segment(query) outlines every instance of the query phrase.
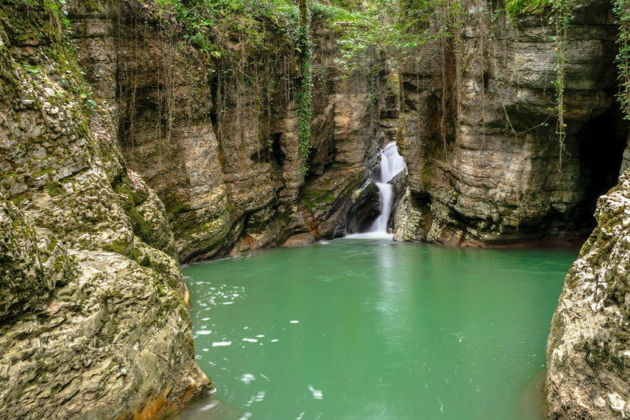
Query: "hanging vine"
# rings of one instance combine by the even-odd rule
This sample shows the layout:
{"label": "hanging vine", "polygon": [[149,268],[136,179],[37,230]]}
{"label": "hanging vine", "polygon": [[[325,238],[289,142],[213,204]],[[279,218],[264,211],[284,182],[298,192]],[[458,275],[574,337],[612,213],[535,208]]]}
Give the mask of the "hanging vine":
{"label": "hanging vine", "polygon": [[297,35],[297,49],[299,53],[300,78],[298,94],[298,135],[300,162],[300,170],[303,178],[308,171],[308,161],[311,148],[311,123],[313,115],[312,107],[313,103],[312,49],[312,45],[310,25],[311,21],[311,14],[307,4],[307,0],[299,0],[299,21]]}
{"label": "hanging vine", "polygon": [[556,76],[554,81],[556,110],[557,114],[556,133],[559,144],[559,171],[562,171],[563,155],[565,148],[566,133],[565,106],[566,71],[568,44],[568,29],[573,17],[573,10],[571,0],[554,0],[552,3],[552,11],[550,19],[554,29],[554,34],[553,38],[555,45],[554,51],[555,55],[555,64],[554,68]]}
{"label": "hanging vine", "polygon": [[619,32],[617,40],[618,48],[616,59],[617,68],[618,72],[619,90],[617,94],[617,98],[624,118],[630,121],[630,1],[626,0],[613,0],[613,9],[619,28]]}

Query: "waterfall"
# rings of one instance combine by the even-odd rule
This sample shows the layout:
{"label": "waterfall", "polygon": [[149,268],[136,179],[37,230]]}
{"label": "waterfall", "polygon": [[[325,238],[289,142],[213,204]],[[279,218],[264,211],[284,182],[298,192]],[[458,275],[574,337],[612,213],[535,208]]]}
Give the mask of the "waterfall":
{"label": "waterfall", "polygon": [[394,141],[386,145],[380,152],[380,178],[375,183],[379,190],[380,206],[380,213],[378,217],[372,225],[369,232],[378,233],[383,233],[388,234],[387,229],[388,223],[392,210],[394,198],[394,192],[393,185],[389,183],[395,176],[405,169],[406,165],[403,158],[398,152],[397,144]]}
{"label": "waterfall", "polygon": [[378,174],[378,179],[375,179],[375,183],[379,191],[379,215],[372,224],[367,232],[349,235],[345,237],[353,239],[368,238],[386,238],[391,239],[392,235],[387,230],[389,220],[391,215],[394,202],[394,188],[390,181],[397,175],[405,169],[406,165],[403,158],[398,152],[397,144],[394,141],[386,145],[380,151],[380,170]]}

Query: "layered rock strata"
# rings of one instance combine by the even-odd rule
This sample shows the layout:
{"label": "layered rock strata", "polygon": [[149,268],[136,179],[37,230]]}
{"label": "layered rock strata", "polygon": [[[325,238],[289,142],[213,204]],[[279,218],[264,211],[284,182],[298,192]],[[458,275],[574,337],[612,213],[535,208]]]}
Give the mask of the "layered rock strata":
{"label": "layered rock strata", "polygon": [[520,17],[517,24],[497,17],[489,2],[466,14],[460,42],[438,41],[426,45],[401,73],[402,107],[399,135],[399,146],[409,166],[409,191],[403,203],[408,209],[398,212],[396,238],[422,240],[461,246],[480,246],[553,242],[560,243],[579,242],[592,228],[592,214],[596,197],[615,184],[624,145],[624,136],[614,101],[616,79],[614,69],[616,27],[607,1],[589,0],[576,5],[567,38],[564,91],[564,121],[566,125],[566,137],[561,143],[557,134],[556,78],[557,42],[553,28],[547,25],[545,17]]}
{"label": "layered rock strata", "polygon": [[[132,2],[107,3],[91,5],[76,1],[70,11],[81,63],[98,97],[113,109],[118,130],[118,140],[128,165],[141,175],[164,203],[176,238],[175,245],[182,261],[198,260],[255,248],[280,245],[291,235],[309,232],[315,237],[325,237],[344,230],[346,204],[354,190],[362,184],[378,147],[379,117],[382,99],[377,80],[384,75],[368,76],[370,70],[348,76],[336,61],[339,51],[334,32],[320,19],[314,17],[314,111],[312,147],[309,172],[304,184],[298,149],[296,103],[297,60],[292,41],[279,35],[268,42],[275,47],[269,51],[253,51],[245,38],[230,46],[230,58],[216,58],[191,47],[177,37],[177,31],[158,19],[151,11]],[[365,66],[383,65],[377,58],[370,58]]]}

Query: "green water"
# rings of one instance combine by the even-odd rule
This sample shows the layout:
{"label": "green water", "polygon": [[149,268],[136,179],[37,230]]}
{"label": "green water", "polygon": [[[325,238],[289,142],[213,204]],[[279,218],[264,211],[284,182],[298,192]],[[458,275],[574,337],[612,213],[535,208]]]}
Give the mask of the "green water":
{"label": "green water", "polygon": [[573,251],[545,250],[462,250],[376,240],[352,240],[342,239],[305,248],[270,250],[247,257],[188,266],[184,270],[191,291],[197,360],[202,368],[217,384],[218,392],[193,404],[183,415],[182,419],[403,419],[512,420],[541,418],[535,383],[544,369],[544,350],[548,327],[566,271],[577,254]]}

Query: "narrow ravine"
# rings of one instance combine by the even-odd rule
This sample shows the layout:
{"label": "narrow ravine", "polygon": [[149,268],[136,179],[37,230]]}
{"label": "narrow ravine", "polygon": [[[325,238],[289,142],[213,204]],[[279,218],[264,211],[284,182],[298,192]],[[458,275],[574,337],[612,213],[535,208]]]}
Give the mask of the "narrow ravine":
{"label": "narrow ravine", "polygon": [[0,2],[0,350],[0,419],[161,420],[179,415],[188,420],[374,419],[378,420],[491,419],[540,420],[543,400],[547,419],[630,419],[630,8],[628,0],[426,0],[7,0]]}

